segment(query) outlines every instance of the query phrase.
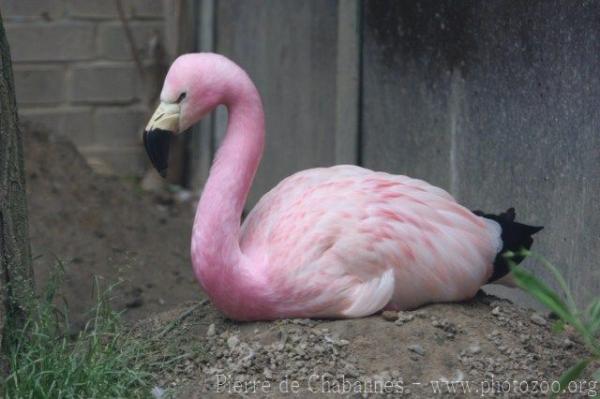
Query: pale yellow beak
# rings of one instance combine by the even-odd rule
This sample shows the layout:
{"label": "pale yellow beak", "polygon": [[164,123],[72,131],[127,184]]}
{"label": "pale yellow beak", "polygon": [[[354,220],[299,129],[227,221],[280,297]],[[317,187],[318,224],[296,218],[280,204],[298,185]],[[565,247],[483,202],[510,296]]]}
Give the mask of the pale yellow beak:
{"label": "pale yellow beak", "polygon": [[147,132],[158,129],[170,132],[174,134],[179,133],[180,104],[174,103],[169,103],[161,102],[160,104],[152,116],[145,129]]}

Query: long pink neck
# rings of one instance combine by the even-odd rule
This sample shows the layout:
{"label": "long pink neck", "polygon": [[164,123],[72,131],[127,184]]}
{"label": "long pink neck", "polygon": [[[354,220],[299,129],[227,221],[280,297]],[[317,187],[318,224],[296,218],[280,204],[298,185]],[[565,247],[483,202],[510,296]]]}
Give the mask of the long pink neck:
{"label": "long pink neck", "polygon": [[240,243],[239,245],[241,217],[246,199],[261,158],[264,145],[264,113],[258,92],[246,74],[224,95],[221,101],[228,109],[229,121],[226,135],[217,153],[197,209],[192,240],[192,256],[195,270],[204,285],[213,283],[215,277],[219,280],[239,264],[241,257]]}

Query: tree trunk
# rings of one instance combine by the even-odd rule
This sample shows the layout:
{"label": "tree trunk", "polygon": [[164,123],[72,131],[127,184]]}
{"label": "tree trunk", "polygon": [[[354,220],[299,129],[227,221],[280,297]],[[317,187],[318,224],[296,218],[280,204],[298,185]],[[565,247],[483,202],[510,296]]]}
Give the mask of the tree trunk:
{"label": "tree trunk", "polygon": [[[33,274],[29,240],[22,139],[18,124],[18,119],[10,52],[0,14],[0,343],[4,335],[8,317],[19,323],[25,317],[27,304],[33,290]],[[6,367],[0,355],[0,380]]]}

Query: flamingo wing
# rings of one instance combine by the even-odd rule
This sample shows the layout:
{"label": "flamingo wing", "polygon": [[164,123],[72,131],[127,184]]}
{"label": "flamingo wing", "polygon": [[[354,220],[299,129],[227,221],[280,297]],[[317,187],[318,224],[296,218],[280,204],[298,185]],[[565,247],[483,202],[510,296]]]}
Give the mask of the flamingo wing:
{"label": "flamingo wing", "polygon": [[290,176],[265,195],[249,215],[242,227],[240,245],[243,253],[255,261],[253,273],[264,281],[265,295],[273,305],[273,317],[360,317],[374,313],[384,308],[403,309],[413,308],[428,302],[458,300],[470,297],[486,282],[492,271],[492,262],[498,250],[499,230],[496,226],[459,205],[446,191],[417,179],[373,171],[355,166],[342,165],[333,167],[306,170]]}

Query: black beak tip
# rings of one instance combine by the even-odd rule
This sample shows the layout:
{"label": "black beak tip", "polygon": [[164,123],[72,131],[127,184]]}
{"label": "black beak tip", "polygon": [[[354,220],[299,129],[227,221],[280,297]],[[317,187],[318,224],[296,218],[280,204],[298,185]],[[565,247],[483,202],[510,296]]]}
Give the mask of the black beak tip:
{"label": "black beak tip", "polygon": [[152,164],[158,172],[163,178],[167,176],[170,142],[173,133],[162,129],[153,129],[148,131],[145,131],[143,137],[146,150]]}

